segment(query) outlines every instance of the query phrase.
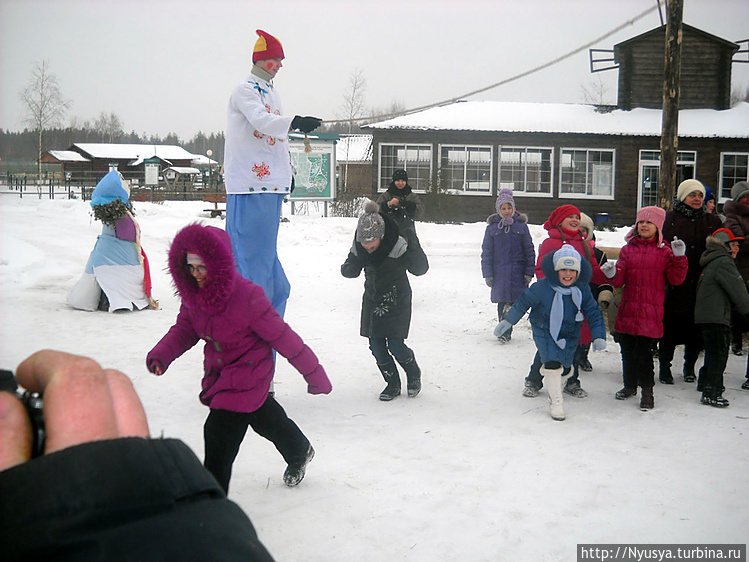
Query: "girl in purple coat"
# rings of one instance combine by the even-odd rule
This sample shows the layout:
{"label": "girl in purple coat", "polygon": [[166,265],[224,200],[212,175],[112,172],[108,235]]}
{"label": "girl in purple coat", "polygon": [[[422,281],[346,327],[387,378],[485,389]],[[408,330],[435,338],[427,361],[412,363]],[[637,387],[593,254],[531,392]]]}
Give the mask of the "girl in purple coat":
{"label": "girl in purple coat", "polygon": [[284,356],[306,379],[309,394],[328,394],[331,390],[331,383],[314,353],[275,311],[261,287],[240,276],[235,267],[229,236],[225,231],[214,227],[193,224],[178,232],[169,250],[169,270],[182,301],[176,323],[149,353],[146,360],[149,371],[157,375],[163,374],[172,362],[200,341],[205,340],[201,402],[211,409],[204,426],[205,466],[227,492],[233,463],[248,426],[274,444],[288,465],[283,478],[286,485],[295,486],[304,478],[306,466],[315,454],[310,442],[269,392],[275,366],[273,350]]}
{"label": "girl in purple coat", "polygon": [[646,411],[654,407],[653,387],[654,383],[654,370],[652,350],[653,341],[663,336],[664,301],[667,283],[673,286],[679,286],[686,278],[688,266],[685,243],[675,237],[670,245],[663,240],[662,230],[666,216],[665,210],[650,205],[638,211],[636,224],[625,237],[626,245],[622,248],[617,262],[608,261],[600,267],[615,288],[624,286],[615,324],[621,351],[624,387],[615,394],[616,399],[624,400],[636,395],[639,386],[641,390],[640,410]]}
{"label": "girl in purple coat", "polygon": [[[525,215],[517,212],[511,189],[500,189],[496,203],[497,213],[489,216],[482,245],[481,263],[482,273],[486,283],[491,289],[491,302],[497,303],[498,319],[501,322],[518,297],[525,291],[533,277],[535,266],[535,251]],[[512,332],[512,328],[497,338],[502,344],[510,341]]]}

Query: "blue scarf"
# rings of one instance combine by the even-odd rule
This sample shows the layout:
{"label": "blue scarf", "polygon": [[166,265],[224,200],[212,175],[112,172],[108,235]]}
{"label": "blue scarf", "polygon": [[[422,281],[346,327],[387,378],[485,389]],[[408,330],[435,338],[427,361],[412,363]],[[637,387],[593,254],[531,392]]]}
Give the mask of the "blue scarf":
{"label": "blue scarf", "polygon": [[566,339],[558,339],[564,315],[564,306],[563,295],[571,295],[573,302],[577,307],[577,312],[575,318],[576,322],[582,322],[584,317],[581,311],[582,299],[582,293],[578,287],[565,287],[554,285],[550,285],[555,292],[552,304],[550,316],[550,331],[556,345],[561,349],[565,349],[566,343]]}

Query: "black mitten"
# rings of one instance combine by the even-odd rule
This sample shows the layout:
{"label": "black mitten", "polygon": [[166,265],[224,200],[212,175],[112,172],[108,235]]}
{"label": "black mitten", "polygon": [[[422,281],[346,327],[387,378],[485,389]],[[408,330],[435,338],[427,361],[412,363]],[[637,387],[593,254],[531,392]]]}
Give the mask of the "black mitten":
{"label": "black mitten", "polygon": [[301,132],[308,133],[314,130],[322,124],[322,120],[318,118],[310,116],[300,116],[298,115],[293,118],[290,128],[300,130]]}

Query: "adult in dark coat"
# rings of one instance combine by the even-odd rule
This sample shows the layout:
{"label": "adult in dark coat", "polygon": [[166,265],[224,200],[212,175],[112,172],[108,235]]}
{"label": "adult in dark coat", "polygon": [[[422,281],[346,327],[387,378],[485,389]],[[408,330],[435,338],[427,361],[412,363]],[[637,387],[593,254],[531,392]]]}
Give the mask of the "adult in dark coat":
{"label": "adult in dark coat", "polygon": [[664,334],[659,343],[660,382],[664,384],[674,384],[671,369],[675,348],[679,344],[685,344],[683,374],[685,382],[696,381],[695,364],[703,346],[700,329],[694,324],[694,312],[696,301],[697,284],[702,270],[700,259],[705,249],[705,239],[723,224],[718,216],[708,214],[704,205],[705,189],[701,182],[693,179],[682,181],[678,188],[672,211],[667,213],[663,229],[663,238],[669,242],[675,237],[685,242],[687,248],[688,268],[687,277],[680,286],[668,286],[664,306]]}
{"label": "adult in dark coat", "polygon": [[409,333],[412,302],[412,292],[406,272],[419,276],[427,273],[428,261],[413,231],[407,231],[407,239],[399,235],[397,224],[385,214],[378,212],[377,204],[371,201],[365,207],[365,212],[359,219],[354,242],[346,260],[341,267],[343,277],[357,278],[364,269],[365,280],[361,314],[360,335],[369,339],[370,349],[387,384],[386,388],[380,395],[380,400],[391,400],[400,394],[401,386],[399,374],[393,358],[399,362],[406,372],[409,396],[414,397],[419,393],[421,386],[420,378],[421,372],[416,362],[414,353],[404,342]]}

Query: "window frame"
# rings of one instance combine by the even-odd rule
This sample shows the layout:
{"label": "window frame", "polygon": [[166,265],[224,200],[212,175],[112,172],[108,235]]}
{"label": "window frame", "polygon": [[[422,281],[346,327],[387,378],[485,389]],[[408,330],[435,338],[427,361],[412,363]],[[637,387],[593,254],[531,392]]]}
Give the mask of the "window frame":
{"label": "window frame", "polygon": [[494,151],[492,145],[476,144],[445,143],[438,145],[438,173],[440,180],[439,184],[441,189],[443,169],[442,164],[442,156],[444,148],[456,149],[463,148],[465,155],[469,154],[470,149],[482,149],[480,153],[488,152],[489,158],[487,164],[489,175],[487,182],[488,186],[486,190],[466,190],[465,187],[467,183],[466,178],[470,159],[466,157],[463,167],[463,189],[457,189],[450,187],[445,189],[446,193],[453,195],[482,196],[493,196]]}
{"label": "window frame", "polygon": [[[377,192],[381,193],[387,190],[392,179],[392,174],[395,169],[405,169],[409,177],[409,184],[414,192],[419,193],[427,193],[431,191],[433,168],[433,143],[383,142],[378,143],[378,183]],[[426,183],[427,187],[420,187],[422,176],[419,174],[412,174],[410,170],[420,170],[425,168],[425,166],[412,165],[410,168],[408,165],[407,153],[409,149],[415,149],[418,151],[427,151],[429,155],[428,169],[429,173]],[[393,171],[383,175],[383,147],[396,147],[396,162],[400,162],[397,159],[397,149],[402,148],[406,154],[403,167],[393,167]],[[418,163],[418,159],[414,162]],[[412,184],[412,176],[414,179]]]}
{"label": "window frame", "polygon": [[[526,197],[537,197],[552,198],[554,194],[555,164],[555,151],[553,146],[532,146],[510,145],[497,145],[497,169],[498,173],[497,186],[497,190],[510,186],[502,184],[502,153],[503,149],[518,150],[524,150],[521,154],[527,155],[529,150],[538,152],[547,151],[550,153],[549,166],[549,172],[550,176],[548,184],[549,189],[548,192],[529,192],[524,189],[520,190],[514,187],[514,182],[512,188],[513,192],[513,196]],[[527,185],[528,163],[522,164],[523,180],[523,186]]]}
{"label": "window frame", "polygon": [[[615,200],[616,190],[616,149],[612,148],[572,147],[560,147],[559,152],[559,178],[558,195],[559,199],[582,199],[589,198],[599,200]],[[563,170],[565,152],[582,152],[586,152],[586,169],[585,173],[586,181],[586,188],[585,193],[565,193],[563,190],[565,173]],[[590,158],[590,153],[606,153],[611,154],[611,174],[610,189],[611,191],[609,195],[597,195],[592,193],[593,186],[591,186],[588,177],[593,173],[589,169],[591,165]]]}
{"label": "window frame", "polygon": [[[725,189],[730,194],[733,185],[739,181],[749,181],[749,152],[725,151],[727,152],[720,152],[719,183],[718,189],[719,193],[719,197],[717,197],[717,203],[722,204],[732,199],[729,197],[725,197],[723,194]],[[725,160],[725,156],[743,156],[747,158],[747,177],[740,179],[734,175],[734,182],[729,186],[724,186],[725,174],[724,176]]]}

